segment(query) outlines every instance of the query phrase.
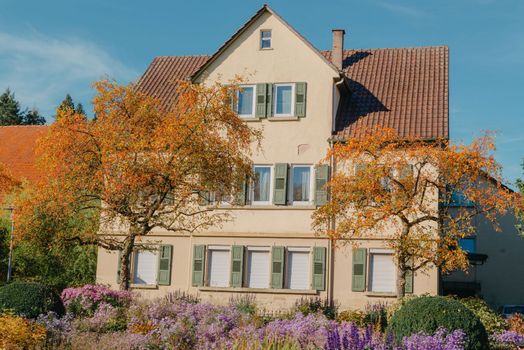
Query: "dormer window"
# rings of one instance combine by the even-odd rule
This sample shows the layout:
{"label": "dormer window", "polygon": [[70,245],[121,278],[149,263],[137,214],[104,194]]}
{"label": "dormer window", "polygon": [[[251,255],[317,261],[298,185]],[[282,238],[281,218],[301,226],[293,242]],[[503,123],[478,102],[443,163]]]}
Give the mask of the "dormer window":
{"label": "dormer window", "polygon": [[271,49],[271,30],[261,30],[260,47],[260,49]]}

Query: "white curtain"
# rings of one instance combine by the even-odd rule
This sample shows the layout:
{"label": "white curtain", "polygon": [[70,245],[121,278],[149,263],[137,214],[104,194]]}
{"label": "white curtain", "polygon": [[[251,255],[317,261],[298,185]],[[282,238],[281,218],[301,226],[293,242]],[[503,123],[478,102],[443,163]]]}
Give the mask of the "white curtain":
{"label": "white curtain", "polygon": [[256,175],[256,181],[254,193],[254,201],[269,201],[270,181],[270,167],[259,167],[255,169]]}
{"label": "white curtain", "polygon": [[293,187],[294,191],[293,198],[294,201],[309,201],[310,183],[310,167],[295,167],[293,177]]}

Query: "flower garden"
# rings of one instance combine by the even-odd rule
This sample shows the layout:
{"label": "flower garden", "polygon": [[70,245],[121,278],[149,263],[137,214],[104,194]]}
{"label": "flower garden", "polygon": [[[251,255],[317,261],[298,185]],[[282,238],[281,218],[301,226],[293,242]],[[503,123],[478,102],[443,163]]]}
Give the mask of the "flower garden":
{"label": "flower garden", "polygon": [[[244,295],[231,299],[228,305],[218,306],[201,302],[197,297],[179,293],[170,294],[161,299],[146,301],[129,292],[115,291],[101,285],[86,285],[82,287],[65,289],[60,296],[62,308],[48,296],[45,303],[31,307],[16,302],[22,298],[17,288],[16,295],[1,291],[9,286],[0,288],[0,309],[4,310],[0,317],[0,349],[182,349],[292,350],[305,349],[347,350],[449,350],[472,349],[518,349],[518,344],[524,340],[524,323],[521,317],[515,316],[508,322],[504,320],[479,299],[470,299],[463,302],[443,297],[413,297],[388,305],[370,305],[363,311],[352,310],[340,311],[318,299],[303,299],[294,308],[277,316],[269,315],[257,309],[253,296]],[[441,310],[451,310],[442,325],[431,325],[434,331],[427,331],[427,324],[419,323],[420,331],[413,331],[413,325],[419,317],[427,323],[428,316],[420,317],[412,312],[414,307],[429,309],[437,307]],[[463,322],[463,329],[456,328],[453,322]]]}

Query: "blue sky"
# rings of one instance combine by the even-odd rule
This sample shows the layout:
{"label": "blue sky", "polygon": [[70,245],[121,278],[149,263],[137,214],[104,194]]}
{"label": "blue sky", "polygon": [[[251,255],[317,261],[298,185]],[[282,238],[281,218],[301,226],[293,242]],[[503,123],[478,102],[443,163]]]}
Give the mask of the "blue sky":
{"label": "blue sky", "polygon": [[[54,109],[68,92],[89,108],[93,92],[90,86],[93,81],[107,76],[124,83],[136,80],[156,55],[211,54],[262,5],[265,1],[238,0],[232,1],[212,1],[58,0],[40,1],[0,0],[0,90],[10,87],[24,106],[36,107],[50,120]],[[346,48],[405,47],[446,44],[450,47],[450,127],[452,140],[467,142],[484,130],[498,131],[496,157],[504,165],[505,175],[510,182],[522,176],[521,162],[524,155],[524,0],[441,0],[435,1],[363,0],[267,0],[266,2],[319,49],[329,49],[331,44],[331,28],[346,28]]]}

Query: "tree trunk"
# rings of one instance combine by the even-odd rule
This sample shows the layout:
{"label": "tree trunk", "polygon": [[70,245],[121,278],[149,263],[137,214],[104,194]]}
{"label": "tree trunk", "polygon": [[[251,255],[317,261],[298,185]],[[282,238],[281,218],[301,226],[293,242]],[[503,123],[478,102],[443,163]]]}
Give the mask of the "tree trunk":
{"label": "tree trunk", "polygon": [[396,283],[397,291],[397,299],[401,299],[405,296],[406,274],[406,267],[404,262],[403,259],[399,258],[397,265],[397,285]]}
{"label": "tree trunk", "polygon": [[130,264],[131,256],[133,251],[135,240],[135,236],[131,229],[129,235],[124,242],[123,248],[121,252],[120,264],[120,268],[119,285],[120,290],[128,290],[130,286],[131,274]]}

